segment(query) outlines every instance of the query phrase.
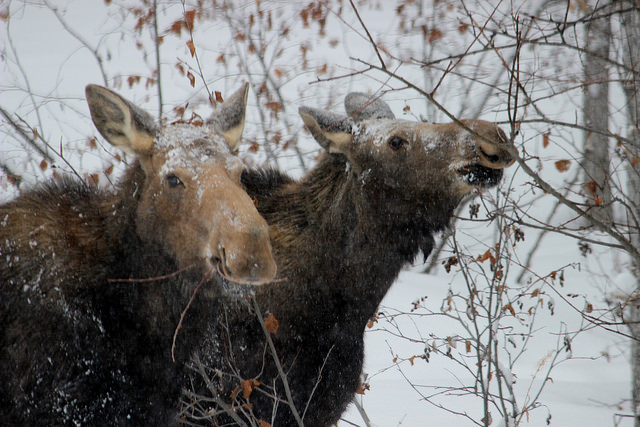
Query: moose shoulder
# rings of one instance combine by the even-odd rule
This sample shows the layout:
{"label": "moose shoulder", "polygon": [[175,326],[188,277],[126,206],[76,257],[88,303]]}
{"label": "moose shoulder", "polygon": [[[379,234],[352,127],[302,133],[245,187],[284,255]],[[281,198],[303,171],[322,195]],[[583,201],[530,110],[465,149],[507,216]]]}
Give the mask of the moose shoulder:
{"label": "moose shoulder", "polygon": [[[495,186],[513,159],[509,153],[513,148],[502,131],[495,124],[477,120],[463,121],[465,127],[454,124],[435,125],[396,119],[387,104],[357,92],[346,97],[346,116],[306,107],[299,110],[303,121],[325,153],[314,168],[298,182],[277,171],[244,171],[242,180],[249,195],[257,200],[258,209],[268,223],[280,281],[258,288],[253,304],[244,304],[238,301],[220,306],[220,324],[209,334],[201,352],[202,364],[218,374],[209,380],[216,384],[216,399],[225,398],[246,421],[259,419],[278,426],[310,425],[327,426],[335,424],[353,398],[359,382],[363,360],[363,335],[366,325],[403,266],[421,252],[427,257],[433,246],[433,234],[447,226],[454,210],[463,197],[477,188]],[[230,411],[210,398],[190,407],[194,416],[212,415],[221,426],[229,421]],[[277,332],[272,328],[269,334],[275,349],[274,354],[255,315],[258,310],[264,319],[271,313],[278,321]],[[283,382],[276,358],[285,372],[291,399]],[[244,384],[243,393],[233,392],[240,384]],[[208,395],[202,386],[197,392]]]}
{"label": "moose shoulder", "polygon": [[[0,420],[10,425],[75,425],[168,424],[175,416],[181,390],[179,384],[193,348],[211,319],[211,297],[220,294],[230,281],[260,283],[273,279],[276,269],[268,236],[268,227],[241,186],[242,163],[232,154],[242,132],[248,86],[243,87],[217,109],[211,126],[176,124],[161,129],[148,114],[107,88],[91,85],[86,87],[86,96],[96,129],[112,144],[136,157],[113,192],[92,188],[69,178],[39,186],[0,207],[0,394]],[[175,346],[176,363],[172,363],[172,339],[181,314],[199,282],[202,286],[185,318]]]}

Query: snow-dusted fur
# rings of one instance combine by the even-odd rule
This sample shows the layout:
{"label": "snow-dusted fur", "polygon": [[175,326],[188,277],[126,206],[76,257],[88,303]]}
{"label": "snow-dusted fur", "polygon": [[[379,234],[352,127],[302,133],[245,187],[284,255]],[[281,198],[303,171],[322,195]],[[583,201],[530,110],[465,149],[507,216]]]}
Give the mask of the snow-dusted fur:
{"label": "snow-dusted fur", "polygon": [[[463,122],[473,133],[457,125],[434,125],[396,120],[386,104],[358,93],[347,96],[346,107],[349,117],[307,108],[300,109],[303,120],[315,138],[327,151],[314,168],[298,182],[277,171],[245,171],[242,180],[249,195],[256,199],[258,210],[269,223],[271,240],[278,267],[279,281],[256,290],[255,301],[231,301],[221,304],[218,327],[213,328],[199,354],[210,384],[194,391],[213,400],[201,399],[195,407],[197,415],[213,415],[215,425],[236,425],[223,406],[214,404],[217,398],[235,407],[236,415],[246,421],[261,420],[279,427],[297,425],[274,359],[278,358],[285,373],[295,407],[305,425],[317,427],[334,425],[352,400],[359,384],[364,354],[363,334],[367,323],[375,314],[377,307],[403,266],[422,252],[426,258],[432,249],[434,233],[446,227],[456,206],[464,195],[476,188],[496,185],[504,168],[513,162],[505,134],[494,124],[481,121]],[[263,319],[271,314],[279,321],[277,332],[270,333],[277,355],[272,353],[256,315],[256,305]]]}
{"label": "snow-dusted fur", "polygon": [[[273,279],[275,271],[266,224],[240,186],[241,165],[229,150],[235,142],[224,135],[239,135],[243,121],[246,87],[230,101],[241,104],[242,116],[222,127],[212,128],[178,125],[162,130],[155,126],[150,116],[106,88],[88,86],[87,96],[95,125],[111,143],[138,155],[114,192],[92,188],[76,180],[64,179],[38,186],[0,208],[0,425],[165,425],[178,422],[175,417],[190,355],[211,321],[213,298],[227,283],[217,275],[205,282],[186,314],[175,345],[175,364],[171,354],[173,333],[194,290],[216,262],[231,277],[245,281]],[[173,276],[149,281],[113,282],[108,279],[146,279],[171,274],[196,262],[196,266]]]}

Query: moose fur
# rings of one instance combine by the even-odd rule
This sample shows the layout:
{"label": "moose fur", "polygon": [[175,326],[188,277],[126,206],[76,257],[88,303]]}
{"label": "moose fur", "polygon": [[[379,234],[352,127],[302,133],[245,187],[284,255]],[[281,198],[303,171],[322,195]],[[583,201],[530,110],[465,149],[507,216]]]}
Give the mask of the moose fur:
{"label": "moose fur", "polygon": [[[504,168],[512,163],[511,147],[505,135],[495,124],[476,120],[463,121],[464,127],[457,124],[436,125],[396,120],[387,104],[359,93],[351,93],[346,99],[347,116],[301,107],[300,113],[308,129],[326,152],[311,171],[298,182],[275,170],[244,172],[242,180],[249,195],[257,200],[258,209],[268,223],[280,281],[259,288],[251,301],[230,301],[220,306],[220,322],[210,332],[200,352],[201,374],[207,378],[194,395],[209,396],[196,404],[184,403],[194,415],[212,415],[214,425],[245,424],[261,420],[277,427],[299,425],[293,414],[275,357],[282,366],[298,416],[308,426],[329,426],[334,424],[352,400],[359,384],[364,354],[363,334],[367,323],[375,314],[379,304],[405,264],[412,261],[421,251],[425,257],[432,251],[434,233],[447,226],[454,210],[463,197],[475,189],[497,185]],[[271,315],[278,321],[277,331],[272,318],[265,333],[259,320]],[[266,334],[272,339],[277,355],[272,352]]]}
{"label": "moose fur", "polygon": [[[240,185],[241,163],[232,154],[242,131],[248,86],[241,89],[217,110],[211,127],[177,124],[161,129],[148,114],[107,89],[91,85],[85,90],[95,126],[110,143],[136,155],[114,192],[93,188],[69,178],[39,186],[0,207],[0,425],[175,425],[179,398],[191,353],[213,320],[212,301],[229,283],[221,277],[210,273],[217,268],[228,278],[245,282],[271,280],[276,274],[266,224]],[[175,348],[175,364],[172,360],[172,339],[182,313],[198,284],[202,286],[182,321]]]}

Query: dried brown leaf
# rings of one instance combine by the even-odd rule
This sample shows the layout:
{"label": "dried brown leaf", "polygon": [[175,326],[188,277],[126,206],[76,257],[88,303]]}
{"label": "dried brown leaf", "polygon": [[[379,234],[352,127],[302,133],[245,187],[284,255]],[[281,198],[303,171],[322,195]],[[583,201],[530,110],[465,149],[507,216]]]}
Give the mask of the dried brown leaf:
{"label": "dried brown leaf", "polygon": [[185,23],[190,31],[193,31],[194,25],[194,21],[196,14],[196,10],[194,9],[195,10],[186,11],[184,15],[185,15]]}
{"label": "dried brown leaf", "polygon": [[184,24],[184,20],[180,19],[173,22],[169,29],[167,31],[175,34],[179,36],[181,35],[182,28]]}
{"label": "dried brown leaf", "polygon": [[569,170],[571,164],[571,160],[565,160],[567,159],[563,160],[560,160],[555,162],[555,166],[558,171],[561,172],[565,172]]}
{"label": "dried brown leaf", "polygon": [[247,399],[249,398],[253,390],[253,387],[252,380],[243,380],[241,381],[241,385],[242,393],[244,398]]}
{"label": "dried brown leaf", "polygon": [[267,331],[274,334],[278,331],[279,324],[278,321],[273,314],[274,313],[270,313],[267,318],[264,322],[264,325]]}
{"label": "dried brown leaf", "polygon": [[193,41],[192,40],[188,40],[186,43],[192,57],[194,57],[195,53],[195,46]]}
{"label": "dried brown leaf", "polygon": [[516,316],[516,313],[512,305],[513,304],[506,304],[502,309],[503,312],[509,311],[513,316]]}
{"label": "dried brown leaf", "polygon": [[549,134],[547,133],[543,133],[542,137],[543,139],[543,147],[546,148],[549,144]]}
{"label": "dried brown leaf", "polygon": [[191,72],[187,72],[187,77],[189,80],[191,86],[194,87],[195,87],[195,77]]}
{"label": "dried brown leaf", "polygon": [[490,249],[489,248],[486,252],[478,257],[477,261],[481,262],[481,263],[491,258],[492,257]]}

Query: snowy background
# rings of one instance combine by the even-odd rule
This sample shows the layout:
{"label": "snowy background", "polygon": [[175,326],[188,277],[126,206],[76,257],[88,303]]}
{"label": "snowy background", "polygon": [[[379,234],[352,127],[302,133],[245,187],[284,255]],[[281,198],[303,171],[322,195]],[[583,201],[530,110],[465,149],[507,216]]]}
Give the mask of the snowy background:
{"label": "snowy background", "polygon": [[[188,49],[189,31],[171,32],[172,26],[192,5],[166,1],[158,4],[159,33],[165,36],[161,45],[163,113],[168,122],[176,118],[176,107],[208,116],[207,87],[227,97],[245,81],[252,83],[242,157],[250,164],[272,163],[298,177],[312,164],[319,148],[305,132],[296,112],[300,104],[342,111],[341,99],[351,90],[372,92],[403,87],[375,70],[349,75],[365,68],[357,59],[376,64],[378,59],[348,2],[327,2],[323,29],[313,17],[313,7],[305,26],[303,3],[282,1],[262,2],[235,2],[228,9],[211,9],[211,14],[197,19],[193,39],[200,67]],[[1,126],[0,159],[23,179],[19,187],[6,171],[0,174],[0,201],[11,199],[34,183],[73,169],[86,178],[91,175],[108,187],[122,169],[114,149],[96,137],[84,99],[84,86],[89,83],[106,84],[155,115],[159,112],[156,85],[149,81],[157,78],[150,24],[135,28],[141,17],[130,11],[138,3],[146,12],[151,2],[79,0],[75,1],[31,1],[5,0],[0,2],[1,23],[0,106],[25,129],[37,129],[39,141],[46,141],[51,159],[45,163],[3,119]],[[563,281],[548,279],[537,286],[545,291],[540,306],[533,297],[530,305],[538,308],[535,317],[502,325],[515,337],[530,334],[525,347],[522,340],[515,339],[501,368],[520,403],[539,402],[523,420],[523,425],[632,426],[628,401],[631,391],[628,340],[620,334],[589,325],[582,315],[587,303],[605,312],[618,297],[631,291],[635,283],[625,254],[596,246],[584,257],[576,240],[550,233],[543,238],[530,267],[540,277],[563,269]],[[453,254],[448,244],[430,275],[421,273],[426,266],[419,263],[404,270],[381,305],[379,318],[366,333],[366,359],[364,371],[370,389],[357,398],[373,426],[473,425],[482,418],[482,399],[462,391],[462,387],[474,388],[474,375],[455,360],[473,361],[465,345],[466,331],[442,309],[449,296],[465,293],[465,277],[455,265],[448,274],[440,264]],[[437,54],[432,45],[423,49],[425,33],[418,44],[413,33],[401,32],[396,7],[409,2],[358,2],[360,14],[376,41],[402,59]],[[506,113],[499,93],[482,98],[487,88],[448,76],[434,97],[461,118],[477,114],[487,120],[507,122]],[[440,55],[464,52],[470,40],[461,27],[466,15],[458,7],[449,8],[446,2],[434,2],[420,22],[406,23],[430,28],[428,37],[437,38]],[[562,142],[581,139],[579,133],[567,135],[543,149],[540,129],[523,126],[516,143],[537,157],[542,172],[549,181],[561,187],[567,178],[551,165],[557,160],[578,157],[577,149]],[[545,219],[554,202],[527,186],[530,179],[515,167],[508,170],[502,187],[482,196],[493,202],[506,192],[522,204],[531,203],[529,214]],[[397,90],[384,95],[399,118],[445,121],[443,114],[411,90]],[[466,254],[481,255],[494,245],[496,232],[489,222],[460,220],[456,228],[456,241]],[[570,93],[560,104],[556,99],[545,105],[551,118],[570,120],[579,113]],[[400,73],[429,90],[439,78],[388,60]],[[524,228],[526,239],[513,249],[514,258],[524,260],[534,244],[538,231]],[[480,58],[460,69],[491,81],[494,70]],[[532,286],[514,264],[505,280],[513,292]],[[366,425],[360,412],[352,405],[339,426]],[[275,80],[268,96],[258,96],[266,72]],[[545,56],[556,71],[572,60]],[[262,57],[252,56],[248,40],[255,36]],[[492,11],[476,6],[477,20],[484,23]],[[272,12],[272,29],[259,17],[258,10]],[[514,10],[534,10],[540,2],[521,2]],[[553,220],[560,224],[572,217],[561,209]],[[435,346],[427,361],[422,358],[426,346]],[[283,99],[289,103],[269,108],[266,104]],[[249,16],[256,14],[256,23],[249,27]],[[439,22],[443,28],[438,35],[433,24]],[[571,351],[565,350],[566,339],[571,338]],[[447,345],[456,357],[446,357]],[[497,417],[491,425],[502,425]],[[509,362],[508,355],[520,355]],[[571,76],[568,68],[561,77]]]}

